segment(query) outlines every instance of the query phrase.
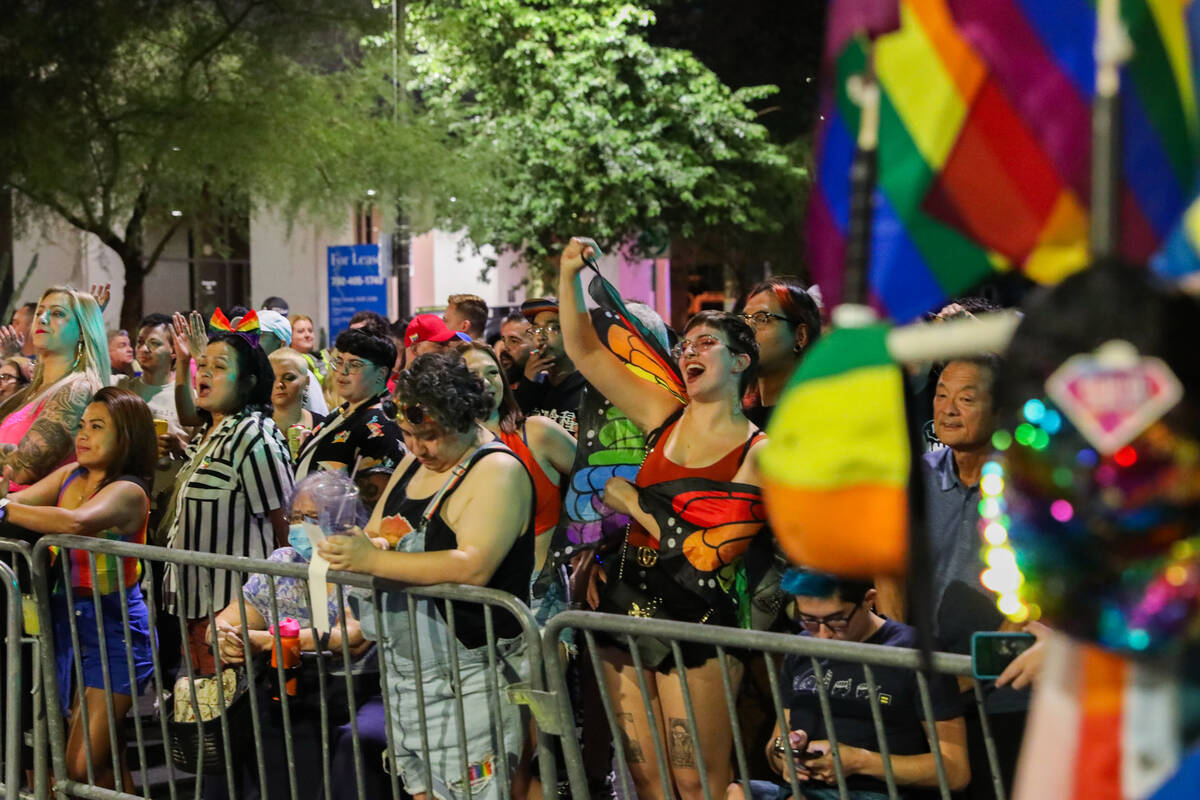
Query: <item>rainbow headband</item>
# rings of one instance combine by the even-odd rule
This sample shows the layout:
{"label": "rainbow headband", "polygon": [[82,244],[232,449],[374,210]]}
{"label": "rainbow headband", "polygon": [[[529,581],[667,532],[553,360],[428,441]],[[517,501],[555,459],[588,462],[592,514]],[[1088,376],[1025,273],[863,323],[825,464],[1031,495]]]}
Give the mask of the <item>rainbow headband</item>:
{"label": "rainbow headband", "polygon": [[256,311],[250,310],[239,320],[236,326],[232,326],[223,311],[218,307],[214,312],[209,322],[210,328],[217,333],[231,333],[239,335],[252,346],[259,346],[260,326]]}

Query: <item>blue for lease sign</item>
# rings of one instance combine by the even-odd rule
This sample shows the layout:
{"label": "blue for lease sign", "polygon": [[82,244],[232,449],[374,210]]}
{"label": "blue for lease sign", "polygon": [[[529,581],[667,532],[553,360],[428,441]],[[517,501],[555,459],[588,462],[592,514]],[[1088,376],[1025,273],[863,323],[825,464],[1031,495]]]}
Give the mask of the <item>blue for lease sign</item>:
{"label": "blue for lease sign", "polygon": [[327,247],[327,262],[330,336],[331,342],[341,331],[346,329],[352,316],[359,311],[373,311],[387,318],[387,280],[380,256],[380,248],[378,244]]}

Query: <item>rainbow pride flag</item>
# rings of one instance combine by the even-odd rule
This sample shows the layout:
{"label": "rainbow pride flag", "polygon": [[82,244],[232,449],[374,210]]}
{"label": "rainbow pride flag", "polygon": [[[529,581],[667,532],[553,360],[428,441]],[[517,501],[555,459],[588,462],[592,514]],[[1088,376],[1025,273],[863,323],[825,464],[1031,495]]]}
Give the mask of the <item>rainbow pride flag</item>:
{"label": "rainbow pride flag", "polygon": [[[1163,247],[1152,259],[1151,265],[1158,273],[1171,278],[1177,278],[1200,271],[1200,195],[1196,197],[1184,213],[1181,220],[1167,240]],[[1193,56],[1192,67],[1192,86],[1200,86],[1200,17],[1200,2],[1192,2],[1187,11],[1187,43]],[[1200,188],[1200,178],[1196,182]]]}
{"label": "rainbow pride flag", "polygon": [[[875,40],[874,63],[882,100],[869,284],[873,301],[897,321],[907,321],[939,306],[999,270],[1018,269],[1037,282],[1053,283],[1086,265],[1090,150],[1090,108],[1094,92],[1096,10],[1087,0],[900,0],[900,28]],[[1175,228],[1195,184],[1200,125],[1197,121],[1193,49],[1183,21],[1193,0],[1122,0],[1122,15],[1136,50],[1122,77],[1121,255],[1134,261],[1146,262]],[[810,198],[807,236],[814,277],[835,304],[839,299],[849,212],[849,173],[859,112],[844,90],[847,78],[865,67],[866,39],[841,36],[827,42],[826,84],[816,145],[818,183]]]}

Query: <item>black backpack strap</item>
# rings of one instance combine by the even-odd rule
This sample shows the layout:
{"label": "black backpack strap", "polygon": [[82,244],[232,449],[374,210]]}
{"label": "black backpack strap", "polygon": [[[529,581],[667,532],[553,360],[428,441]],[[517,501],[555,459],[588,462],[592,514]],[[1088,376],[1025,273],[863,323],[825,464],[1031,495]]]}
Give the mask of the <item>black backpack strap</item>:
{"label": "black backpack strap", "polygon": [[743,447],[738,460],[739,469],[744,462],[750,450],[757,442],[766,437],[766,434],[756,427],[747,439]]}
{"label": "black backpack strap", "polygon": [[647,449],[655,447],[666,431],[682,417],[686,406],[683,406],[672,413],[663,423],[648,434],[645,440]]}

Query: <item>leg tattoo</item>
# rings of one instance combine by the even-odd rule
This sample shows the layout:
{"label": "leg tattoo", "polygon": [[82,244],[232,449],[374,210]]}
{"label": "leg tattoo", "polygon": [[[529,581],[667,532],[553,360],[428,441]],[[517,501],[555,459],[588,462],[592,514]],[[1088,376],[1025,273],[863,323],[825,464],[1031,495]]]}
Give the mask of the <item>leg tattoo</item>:
{"label": "leg tattoo", "polygon": [[686,719],[680,718],[669,718],[668,723],[669,745],[669,755],[672,766],[681,767],[696,767],[694,744]]}
{"label": "leg tattoo", "polygon": [[632,713],[624,712],[617,715],[621,731],[622,741],[628,763],[633,764],[640,764],[645,763],[645,757],[643,749],[634,734],[635,730]]}

